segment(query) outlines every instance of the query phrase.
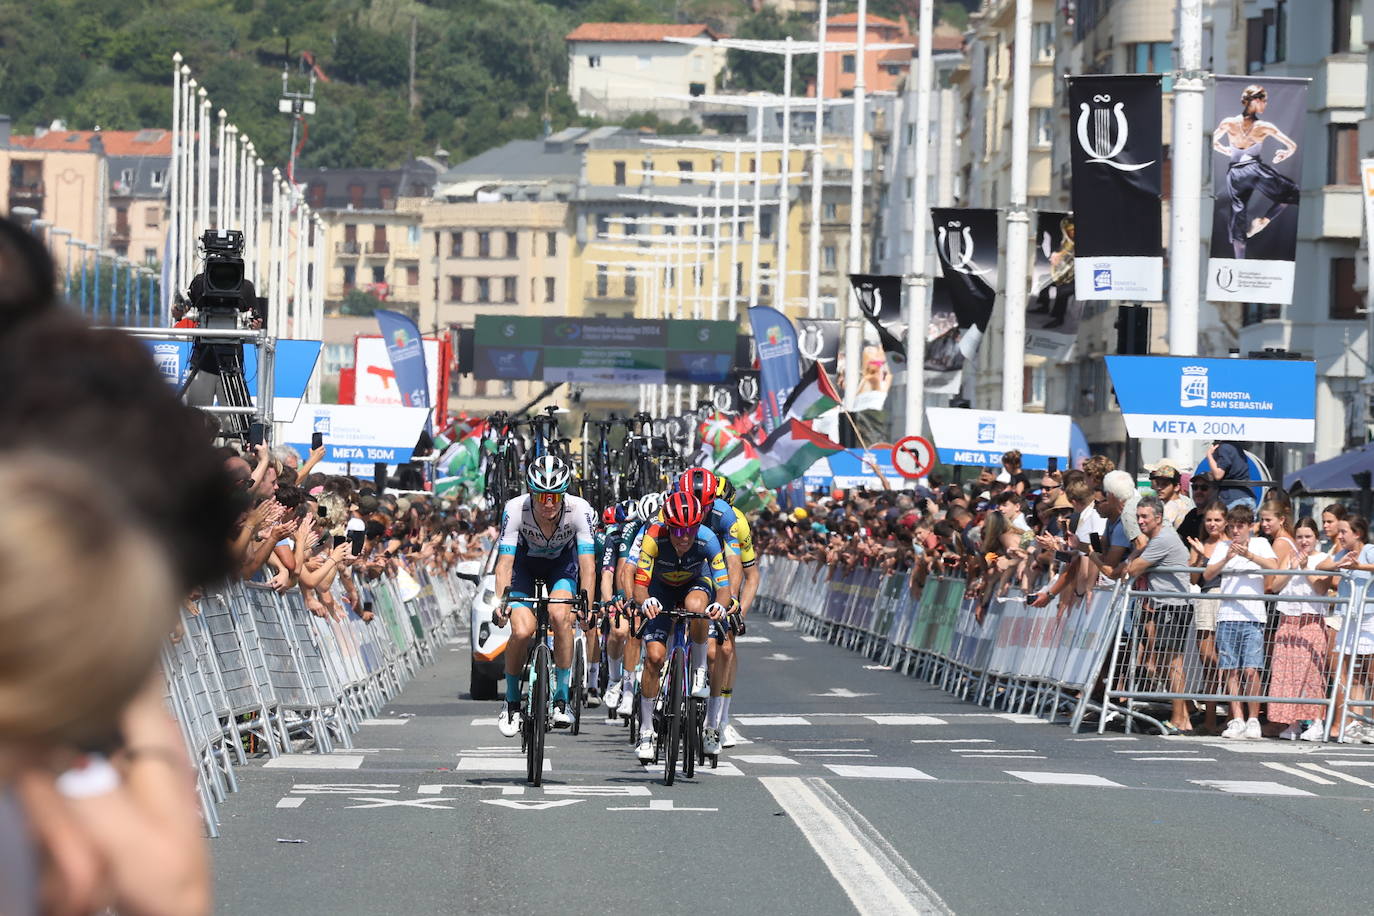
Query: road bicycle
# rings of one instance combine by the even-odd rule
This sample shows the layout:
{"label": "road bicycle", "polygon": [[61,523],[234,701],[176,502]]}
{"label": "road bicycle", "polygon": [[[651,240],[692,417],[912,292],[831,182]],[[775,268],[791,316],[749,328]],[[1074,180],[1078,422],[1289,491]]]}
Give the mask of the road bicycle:
{"label": "road bicycle", "polygon": [[589,609],[577,614],[574,629],[574,656],[572,666],[569,702],[569,711],[574,719],[569,732],[574,736],[580,735],[580,725],[588,687],[600,690],[600,684],[589,684],[590,659],[594,652],[599,659],[601,651],[601,623],[603,611],[613,603],[608,601],[595,603]]}
{"label": "road bicycle", "polygon": [[[579,595],[569,598],[551,598],[538,593],[533,597],[512,597],[508,586],[503,595],[503,607],[508,613],[511,602],[527,605],[533,611],[536,621],[535,631],[531,638],[524,669],[521,699],[521,730],[522,752],[526,753],[528,782],[536,788],[542,784],[545,738],[546,733],[552,729],[552,704],[550,688],[553,674],[552,637],[548,607],[552,604],[568,604],[576,614],[586,609],[585,595]],[[542,583],[536,592],[542,592]]]}
{"label": "road bicycle", "polygon": [[658,701],[655,705],[655,763],[662,761],[664,768],[664,786],[673,786],[680,755],[684,778],[692,779],[698,760],[704,759],[702,731],[705,713],[705,701],[690,697],[690,684],[688,624],[693,619],[710,619],[706,612],[690,612],[679,606],[662,612],[671,618],[671,626],[668,643],[669,649],[660,683]]}

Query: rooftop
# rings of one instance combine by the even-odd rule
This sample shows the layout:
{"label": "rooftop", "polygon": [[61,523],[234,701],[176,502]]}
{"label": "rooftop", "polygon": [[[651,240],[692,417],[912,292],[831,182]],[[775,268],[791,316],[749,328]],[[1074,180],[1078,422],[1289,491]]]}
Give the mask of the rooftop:
{"label": "rooftop", "polygon": [[[904,24],[868,12],[866,23],[869,28],[893,28],[902,29]],[[858,26],[858,13],[846,13],[827,18],[827,26]]]}
{"label": "rooftop", "polygon": [[565,37],[567,41],[599,42],[620,42],[635,43],[664,41],[670,38],[693,38],[703,36],[715,39],[723,37],[704,24],[682,24],[616,23],[583,23]]}
{"label": "rooftop", "polygon": [[49,130],[30,136],[11,136],[10,147],[38,151],[90,151],[92,138],[99,137],[107,156],[170,156],[172,150],[171,131],[153,128],[134,131],[87,131]]}

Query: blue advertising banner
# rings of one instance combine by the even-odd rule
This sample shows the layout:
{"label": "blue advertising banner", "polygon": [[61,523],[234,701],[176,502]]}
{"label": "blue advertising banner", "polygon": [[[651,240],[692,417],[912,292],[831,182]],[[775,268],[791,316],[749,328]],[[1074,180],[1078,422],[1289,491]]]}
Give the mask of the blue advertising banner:
{"label": "blue advertising banner", "polygon": [[755,306],[749,309],[750,323],[760,364],[760,389],[765,429],[770,432],[781,422],[783,405],[791,392],[800,381],[800,364],[796,333],[788,318],[776,309]]}
{"label": "blue advertising banner", "polygon": [[1311,443],[1315,438],[1315,364],[1309,361],[1149,356],[1107,356],[1106,361],[1129,434],[1139,438],[1263,441]]}
{"label": "blue advertising banner", "polygon": [[830,455],[815,462],[803,475],[802,482],[806,489],[863,488],[876,490],[883,488],[882,480],[874,470],[873,464],[895,489],[900,489],[906,484],[891,462],[891,448],[869,449],[850,448]]}
{"label": "blue advertising banner", "polygon": [[[275,418],[279,421],[289,421],[294,416],[299,404],[304,397],[322,348],[322,341],[312,340],[278,339],[276,348],[274,372]],[[170,384],[179,388],[189,374],[192,343],[186,340],[148,339],[147,343],[159,369]],[[255,401],[258,394],[258,371],[257,346],[245,345],[243,349],[245,381]]]}
{"label": "blue advertising banner", "polygon": [[375,315],[392,364],[403,405],[411,407],[429,407],[428,375],[421,334],[415,322],[406,315],[391,310],[376,310]]}
{"label": "blue advertising banner", "polygon": [[975,409],[927,407],[926,414],[940,462],[953,465],[1000,467],[1002,455],[1009,450],[1021,451],[1023,468],[1027,470],[1046,469],[1052,457],[1063,467],[1070,454],[1072,421],[1067,415],[1018,413]]}

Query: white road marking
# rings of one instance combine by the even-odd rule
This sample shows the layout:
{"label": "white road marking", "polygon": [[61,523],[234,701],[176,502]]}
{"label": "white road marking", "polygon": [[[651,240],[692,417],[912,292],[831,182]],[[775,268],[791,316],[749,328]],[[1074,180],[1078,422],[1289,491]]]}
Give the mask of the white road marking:
{"label": "white road marking", "polygon": [[[454,770],[458,771],[480,771],[520,773],[526,771],[526,761],[523,756],[517,758],[484,758],[464,757],[460,758]],[[546,773],[551,772],[551,760],[544,759],[542,771]]]}
{"label": "white road marking", "polygon": [[782,620],[775,620],[773,621],[767,621],[774,627],[781,629],[789,630],[795,628],[796,624],[794,621]]}
{"label": "white road marking", "polygon": [[875,758],[879,755],[866,751],[847,751],[843,752],[834,752],[810,753],[805,756],[818,758],[822,757],[835,758]]}
{"label": "white road marking", "polygon": [[[700,765],[695,768],[694,777],[699,777],[703,775],[722,776],[744,776],[743,772],[735,765],[725,760],[720,760],[717,767],[713,769],[709,765]],[[663,774],[663,762],[642,764],[645,773]]]}
{"label": "white road marking", "polygon": [[719,808],[693,807],[680,808],[675,806],[674,801],[669,799],[651,799],[646,806],[607,807],[607,811],[659,811],[682,812],[717,812]]}
{"label": "white road marking", "polygon": [[1048,724],[1048,720],[1040,717],[1027,714],[1009,713],[994,714],[996,717],[1008,722],[1016,724]]}
{"label": "white road marking", "polygon": [[865,718],[879,725],[892,726],[923,725],[947,725],[948,721],[939,717],[927,715],[905,715],[895,714],[891,715],[881,714],[879,715],[866,715]]}
{"label": "white road marking", "polygon": [[826,763],[824,767],[838,776],[855,778],[894,779],[935,781],[935,777],[912,767],[902,766],[887,766],[844,764],[832,764]]}
{"label": "white road marking", "polygon": [[295,796],[293,797],[284,797],[278,800],[276,804],[276,808],[299,808],[305,801],[305,796]]}
{"label": "white road marking", "polygon": [[818,637],[802,634],[799,638],[803,641],[809,643],[814,643],[822,641]]}
{"label": "white road marking", "polygon": [[1273,741],[1261,741],[1229,740],[1224,742],[1206,742],[1205,746],[1209,748],[1243,754],[1307,755],[1319,752],[1318,747],[1314,744],[1306,746],[1296,743],[1281,743]]}
{"label": "white road marking", "polygon": [[1311,763],[1302,763],[1298,765],[1309,770],[1327,775],[1354,784],[1374,788],[1374,783],[1368,781],[1350,774],[1330,769]]}
{"label": "white road marking", "polygon": [[965,756],[962,758],[968,760],[987,759],[1024,759],[1043,760],[1048,759],[1045,755],[1031,754],[990,753],[982,756]]}
{"label": "white road marking", "polygon": [[398,718],[368,718],[361,721],[361,726],[395,726],[407,724],[410,720]]}
{"label": "white road marking", "polygon": [[492,727],[496,726],[497,714],[493,714],[492,716],[486,717],[475,718],[471,720],[470,725],[477,727]]}
{"label": "white road marking", "polygon": [[284,769],[359,769],[364,759],[364,755],[298,754],[284,754],[266,762],[263,768]]}
{"label": "white road marking", "polygon": [[1094,787],[1107,787],[1124,788],[1121,784],[1093,774],[1026,771],[1004,771],[1009,775],[1034,784]]}
{"label": "white road marking", "polygon": [[1305,771],[1296,767],[1277,762],[1263,762],[1263,766],[1273,769],[1322,785],[1337,785],[1335,781],[1324,778]]}
{"label": "white road marking", "polygon": [[[1148,753],[1156,754],[1193,754],[1198,752],[1195,750],[1173,750],[1161,749],[1148,751]],[[1139,749],[1131,749],[1127,750],[1114,750],[1113,753],[1128,755],[1147,753]]]}
{"label": "white road marking", "polygon": [[1038,749],[1014,749],[996,748],[986,749],[964,748],[950,748],[951,752],[969,755],[989,755],[1003,753],[1039,753]]}
{"label": "white road marking", "polygon": [[775,653],[768,656],[764,656],[762,660],[787,662],[789,661],[798,660],[796,658],[782,653]]}
{"label": "white road marking", "polygon": [[1217,762],[1217,758],[1197,757],[1165,757],[1147,756],[1145,757],[1132,757],[1131,759],[1135,761],[1146,762]]}
{"label": "white road marking", "polygon": [[592,797],[629,797],[650,796],[651,792],[646,786],[549,786],[544,788],[545,794],[552,797],[563,796]]}
{"label": "white road marking", "polygon": [[971,743],[995,743],[995,739],[983,738],[965,738],[943,739],[911,739],[911,743],[920,744],[948,744]]}
{"label": "white road marking", "polygon": [[480,803],[524,811],[539,811],[553,808],[571,806],[582,802],[584,800],[575,798],[538,800],[534,799],[522,800],[502,798],[496,799],[482,799]]}
{"label": "white road marking", "polygon": [[864,665],[863,670],[871,670],[894,671],[894,667],[887,665]]}
{"label": "white road marking", "polygon": [[1243,794],[1285,796],[1314,796],[1314,793],[1275,782],[1266,781],[1208,780],[1189,780],[1195,784],[1218,789],[1231,794]]}
{"label": "white road marking", "polygon": [[305,795],[326,794],[395,794],[399,792],[399,784],[342,784],[330,783],[328,784],[294,784],[291,792]]}
{"label": "white road marking", "polygon": [[345,806],[347,810],[363,809],[363,810],[387,807],[409,807],[448,811],[454,810],[444,803],[453,799],[430,798],[402,799],[356,797],[351,799],[364,804]]}
{"label": "white road marking", "polygon": [[815,697],[827,697],[851,699],[876,695],[872,693],[855,692],[847,688],[841,687],[832,687],[829,691],[822,693],[811,694]]}
{"label": "white road marking", "polygon": [[777,755],[732,755],[731,760],[755,764],[781,765],[798,766],[798,762],[785,756]]}
{"label": "white road marking", "polygon": [[[474,789],[478,790],[496,788],[496,785],[477,783],[446,783],[442,784],[423,784],[417,787],[417,794],[424,795],[442,795],[445,790]],[[502,788],[502,794],[522,794],[525,788],[518,786],[507,786]]]}
{"label": "white road marking", "polygon": [[828,793],[818,790],[825,782],[814,788],[802,779],[774,777],[761,780],[775,800],[790,817],[861,915],[886,914],[949,913],[948,907],[866,821],[858,820]]}
{"label": "white road marking", "polygon": [[738,644],[765,644],[772,641],[767,637],[754,635],[748,635],[744,636],[736,636],[734,641]]}
{"label": "white road marking", "polygon": [[521,786],[506,786],[501,788],[501,795],[506,796],[520,796],[525,794],[525,787]]}
{"label": "white road marking", "polygon": [[1367,767],[1374,766],[1374,761],[1368,760],[1361,761],[1357,760],[1339,760],[1329,759],[1324,761],[1328,766],[1356,767]]}
{"label": "white road marking", "polygon": [[1091,736],[1087,737],[1076,737],[1065,739],[1071,741],[1134,741],[1139,740],[1135,737],[1129,736]]}
{"label": "white road marking", "polygon": [[737,716],[732,720],[742,725],[755,726],[784,726],[807,725],[811,724],[806,718],[799,716],[783,716]]}

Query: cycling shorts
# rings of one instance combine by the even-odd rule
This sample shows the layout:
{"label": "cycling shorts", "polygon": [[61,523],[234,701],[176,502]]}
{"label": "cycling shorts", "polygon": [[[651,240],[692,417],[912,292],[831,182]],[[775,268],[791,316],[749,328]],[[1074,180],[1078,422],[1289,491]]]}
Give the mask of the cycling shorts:
{"label": "cycling shorts", "polygon": [[559,556],[552,558],[530,557],[524,544],[520,544],[515,552],[511,580],[511,593],[513,597],[526,597],[535,595],[535,582],[545,582],[549,595],[561,589],[577,595],[579,574],[578,553],[574,545],[569,545]]}
{"label": "cycling shorts", "polygon": [[[670,610],[684,606],[689,593],[698,589],[706,595],[708,605],[715,598],[715,583],[707,577],[700,577],[682,586],[674,587],[658,582],[652,583],[649,588],[649,596],[659,600],[664,610]],[[638,637],[644,642],[667,642],[672,629],[673,619],[670,614],[660,614],[653,619],[646,621]]]}

